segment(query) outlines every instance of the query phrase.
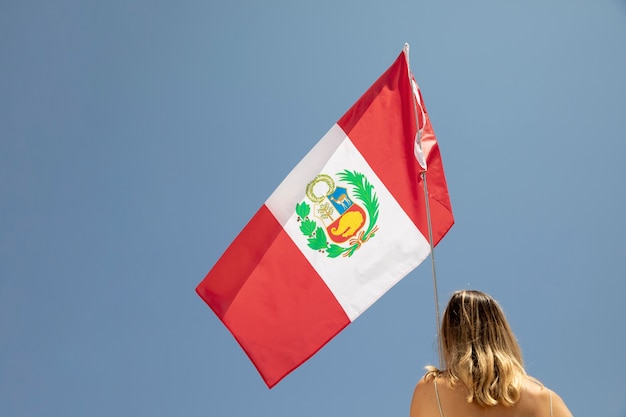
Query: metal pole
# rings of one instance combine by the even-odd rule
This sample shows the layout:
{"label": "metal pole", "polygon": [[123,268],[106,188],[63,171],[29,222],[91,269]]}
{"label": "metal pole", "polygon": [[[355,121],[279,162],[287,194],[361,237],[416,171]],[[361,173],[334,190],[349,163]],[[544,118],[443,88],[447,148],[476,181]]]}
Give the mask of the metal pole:
{"label": "metal pole", "polygon": [[[438,350],[439,367],[443,368],[443,352],[442,343],[440,337],[440,315],[436,271],[435,265],[434,246],[429,198],[426,175],[427,168],[426,164],[426,160],[421,148],[421,135],[418,124],[419,122],[417,104],[418,97],[415,96],[418,94],[418,88],[411,73],[409,58],[409,46],[407,42],[404,47],[409,81],[411,88],[413,99],[413,104],[416,132],[414,146],[419,146],[419,152],[416,152],[416,157],[419,155],[418,161],[423,169],[420,175],[422,179],[425,199],[425,206],[427,217],[428,235],[430,247],[434,296],[435,313]],[[423,112],[422,113],[424,118],[428,116]]]}
{"label": "metal pole", "polygon": [[431,260],[434,296],[434,302],[436,314],[436,325],[438,348],[438,354],[440,369],[443,367],[443,351],[442,344],[439,332],[440,330],[440,313],[436,271],[435,262],[434,247],[431,216],[427,183],[426,178],[426,171],[422,171],[421,175],[423,182],[428,229],[428,235],[431,253]]}

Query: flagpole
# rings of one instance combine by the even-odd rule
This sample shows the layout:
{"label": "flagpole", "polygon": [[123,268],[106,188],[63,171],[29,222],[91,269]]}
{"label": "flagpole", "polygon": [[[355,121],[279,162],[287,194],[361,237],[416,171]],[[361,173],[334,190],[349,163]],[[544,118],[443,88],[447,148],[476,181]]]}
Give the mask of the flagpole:
{"label": "flagpole", "polygon": [[440,314],[437,281],[435,262],[434,247],[431,216],[427,183],[426,176],[426,171],[424,170],[421,174],[423,185],[427,218],[429,241],[431,253],[431,260],[433,284],[436,322],[436,327],[438,347],[439,368],[443,367],[443,349],[439,331],[441,326],[440,321]]}
{"label": "flagpole", "polygon": [[[404,49],[407,65],[409,81],[411,88],[413,99],[413,106],[416,129],[415,142],[415,155],[418,162],[422,168],[420,175],[422,179],[425,201],[425,206],[427,218],[428,235],[430,247],[433,284],[436,325],[438,351],[439,367],[443,367],[443,350],[440,335],[440,313],[434,250],[434,241],[433,237],[431,215],[428,190],[426,176],[427,166],[425,156],[421,147],[421,133],[419,127],[418,111],[417,106],[418,96],[418,88],[412,76],[409,60],[409,44],[405,43]],[[422,110],[423,118],[428,117]]]}

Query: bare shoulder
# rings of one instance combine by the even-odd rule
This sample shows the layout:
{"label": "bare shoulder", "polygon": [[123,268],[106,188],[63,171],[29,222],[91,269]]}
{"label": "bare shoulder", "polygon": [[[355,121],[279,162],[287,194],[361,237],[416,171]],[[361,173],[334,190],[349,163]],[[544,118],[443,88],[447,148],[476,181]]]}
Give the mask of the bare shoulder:
{"label": "bare shoulder", "polygon": [[412,403],[416,403],[423,404],[435,398],[434,383],[434,378],[424,376],[419,380],[414,389]]}
{"label": "bare shoulder", "polygon": [[416,385],[412,397],[410,409],[410,417],[414,417],[431,416],[434,410],[435,412],[436,402],[434,387],[434,378],[425,376],[420,379]]}
{"label": "bare shoulder", "polygon": [[429,392],[434,392],[434,377],[430,377],[426,375],[424,375],[418,382],[415,387],[415,391],[413,392],[423,395]]}
{"label": "bare shoulder", "polygon": [[[446,377],[440,375],[436,376],[432,373],[427,373],[416,385],[411,404],[411,410],[410,417],[425,417],[440,416],[440,405],[444,414],[451,416],[455,416],[459,415],[470,416],[476,415],[476,410],[472,411],[473,408],[480,408],[478,405],[467,403],[467,390],[461,385],[451,385]],[[456,410],[447,412],[446,410]]]}
{"label": "bare shoulder", "polygon": [[552,405],[553,417],[574,417],[560,396],[555,392],[544,386],[534,379],[528,379],[525,384],[523,393],[520,399],[520,406],[536,412],[538,415],[542,415],[541,410],[549,409],[551,403]]}
{"label": "bare shoulder", "polygon": [[572,413],[568,408],[565,403],[559,395],[552,391],[553,403],[553,417],[573,417]]}

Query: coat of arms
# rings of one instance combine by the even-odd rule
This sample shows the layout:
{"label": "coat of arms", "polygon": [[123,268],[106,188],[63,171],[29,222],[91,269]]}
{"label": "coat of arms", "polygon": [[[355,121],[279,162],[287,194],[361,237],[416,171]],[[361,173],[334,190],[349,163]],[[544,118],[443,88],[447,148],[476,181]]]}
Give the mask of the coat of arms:
{"label": "coat of arms", "polygon": [[306,199],[295,206],[300,226],[300,230],[307,238],[308,246],[312,249],[327,253],[328,257],[335,258],[339,256],[349,257],[374,235],[378,228],[376,224],[378,217],[379,202],[376,195],[373,191],[373,187],[362,173],[345,170],[336,176],[352,188],[341,185],[337,185],[331,176],[326,174],[318,174],[306,187]]}

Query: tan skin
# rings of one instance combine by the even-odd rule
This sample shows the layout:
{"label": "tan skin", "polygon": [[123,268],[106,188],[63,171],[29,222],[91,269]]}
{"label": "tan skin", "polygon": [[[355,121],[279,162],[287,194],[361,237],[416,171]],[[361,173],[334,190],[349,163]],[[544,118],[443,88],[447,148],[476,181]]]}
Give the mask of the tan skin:
{"label": "tan skin", "polygon": [[[550,417],[550,403],[549,390],[529,378],[525,384],[519,401],[515,406],[507,407],[501,405],[482,407],[475,403],[467,403],[466,399],[467,391],[461,384],[451,388],[445,380],[440,377],[436,381],[444,417]],[[410,417],[439,417],[440,415],[437,403],[433,378],[426,381],[423,377],[418,383],[414,391],[410,411]],[[553,417],[574,417],[563,401],[556,393],[552,392],[552,399]]]}

